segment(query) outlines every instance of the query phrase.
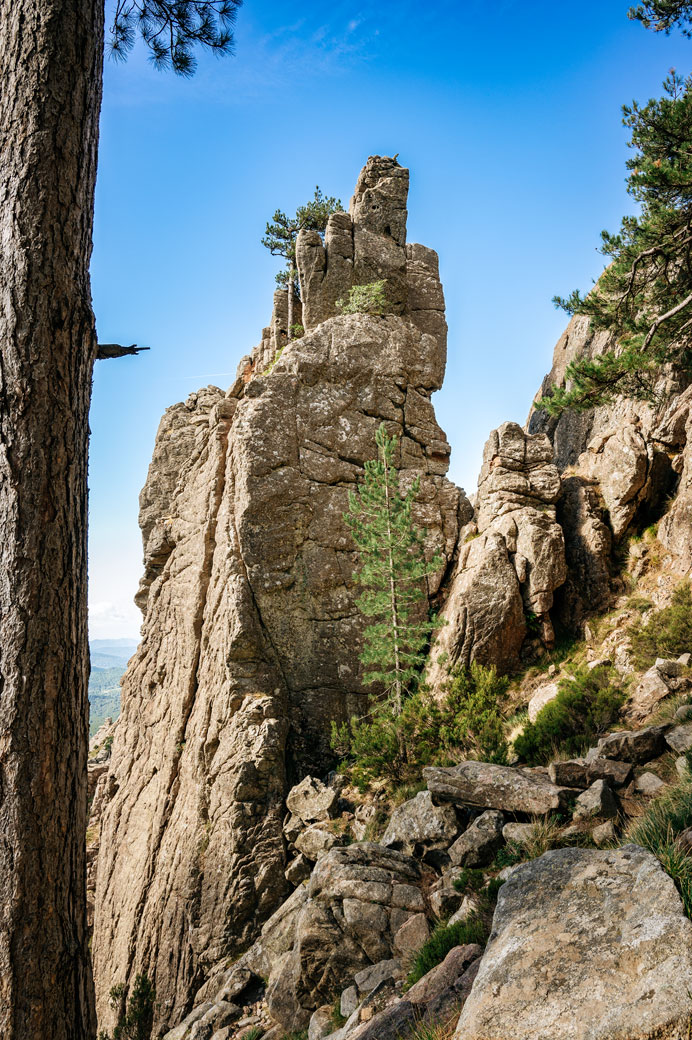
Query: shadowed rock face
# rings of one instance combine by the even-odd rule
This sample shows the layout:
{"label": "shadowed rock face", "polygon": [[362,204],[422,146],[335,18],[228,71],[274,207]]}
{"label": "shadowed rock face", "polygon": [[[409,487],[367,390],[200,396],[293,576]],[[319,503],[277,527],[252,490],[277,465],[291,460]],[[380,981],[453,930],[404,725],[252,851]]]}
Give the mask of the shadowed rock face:
{"label": "shadowed rock face", "polygon": [[[274,318],[259,347],[241,363],[236,383],[227,394],[211,386],[168,410],[162,420],[140,508],[146,566],[137,599],[144,613],[141,645],[124,679],[122,708],[105,793],[97,883],[94,958],[101,1026],[109,1027],[108,990],[145,970],[155,983],[163,1023],[180,1021],[205,977],[250,940],[287,893],[282,823],[286,786],[308,773],[324,770],[330,724],[362,709],[364,694],[358,656],[364,624],[354,604],[355,555],[343,517],[350,491],[375,453],[374,433],[382,420],[399,438],[397,463],[403,485],[422,476],[414,517],[427,531],[427,550],[452,560],[461,517],[471,512],[463,494],[445,479],[450,447],[436,422],[429,396],[443,383],[446,350],[442,292],[433,251],[405,244],[407,172],[390,159],[370,159],[359,180],[350,213],[332,217],[324,249],[325,275],[319,283],[299,254],[306,336],[285,345],[285,294],[276,294]],[[336,316],[324,296],[332,268],[340,286],[386,277],[392,314]],[[431,594],[437,592],[442,573],[431,580]]]}

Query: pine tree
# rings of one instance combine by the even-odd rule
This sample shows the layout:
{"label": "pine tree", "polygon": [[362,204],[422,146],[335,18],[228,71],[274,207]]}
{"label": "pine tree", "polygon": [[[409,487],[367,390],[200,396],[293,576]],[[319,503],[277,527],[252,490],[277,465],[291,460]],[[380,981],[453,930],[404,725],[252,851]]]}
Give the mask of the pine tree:
{"label": "pine tree", "polygon": [[266,224],[265,235],[260,242],[273,254],[283,257],[286,261],[286,268],[276,276],[277,285],[281,288],[286,288],[288,297],[288,339],[293,339],[293,312],[294,298],[297,290],[296,275],[296,244],[298,232],[302,230],[316,230],[322,235],[326,228],[329,216],[334,212],[343,211],[342,202],[334,197],[324,197],[319,186],[316,186],[313,199],[298,207],[294,217],[290,218],[280,210],[276,210],[271,221]]}
{"label": "pine tree", "polygon": [[97,341],[89,278],[104,48],[104,7],[115,14],[113,48],[122,55],[141,32],[156,63],[189,75],[196,44],[219,53],[229,50],[232,21],[240,2],[173,0],[23,0],[0,0],[0,165],[4,205],[0,206],[0,485],[0,685],[2,696],[0,725],[0,1035],[5,1040],[91,1040],[96,1031],[86,915],[85,842],[87,803],[86,765],[88,744],[87,509],[88,414]]}
{"label": "pine tree", "polygon": [[[667,364],[692,372],[692,77],[684,79],[671,69],[661,98],[623,107],[623,124],[631,130],[630,146],[635,153],[628,161],[628,193],[642,206],[639,215],[625,217],[617,235],[603,230],[601,251],[610,261],[594,288],[585,297],[577,290],[567,298],[555,297],[554,302],[571,314],[588,314],[594,327],[611,331],[617,341],[614,347],[593,358],[579,358],[567,366],[564,385],[556,388],[537,405],[552,415],[560,415],[566,408],[585,410],[607,402],[620,393],[657,403],[656,388],[661,367]],[[692,17],[692,3],[650,2],[629,12],[653,30],[669,32],[675,24],[682,28]]]}
{"label": "pine tree", "polygon": [[356,603],[362,613],[373,621],[365,628],[361,661],[367,669],[365,683],[380,682],[384,684],[388,702],[396,716],[401,715],[404,699],[417,681],[424,663],[426,647],[433,625],[423,604],[427,599],[425,580],[428,573],[442,565],[438,555],[426,562],[423,545],[424,533],[412,523],[412,507],[420,488],[420,478],[416,478],[407,493],[402,494],[399,488],[398,473],[393,462],[397,439],[388,436],[383,422],[376,433],[377,458],[365,463],[365,480],[356,493],[349,494],[349,510],[345,517],[361,559],[361,567],[355,578],[363,590]]}
{"label": "pine tree", "polygon": [[657,32],[662,32],[669,34],[674,27],[678,27],[686,37],[692,37],[692,3],[688,0],[646,0],[646,2],[628,10],[629,19],[640,21],[645,27]]}

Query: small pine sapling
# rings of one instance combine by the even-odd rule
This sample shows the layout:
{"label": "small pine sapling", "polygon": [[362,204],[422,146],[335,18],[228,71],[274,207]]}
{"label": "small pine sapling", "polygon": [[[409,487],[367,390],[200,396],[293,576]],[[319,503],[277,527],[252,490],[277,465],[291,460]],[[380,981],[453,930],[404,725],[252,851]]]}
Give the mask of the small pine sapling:
{"label": "small pine sapling", "polygon": [[365,480],[356,493],[349,494],[349,512],[344,515],[362,562],[355,579],[363,591],[357,601],[360,611],[371,620],[364,631],[364,646],[361,658],[366,670],[365,683],[379,682],[383,684],[394,715],[401,715],[404,698],[416,684],[425,661],[425,653],[433,625],[427,609],[426,579],[428,574],[441,566],[439,554],[428,562],[424,550],[424,533],[412,522],[412,507],[420,488],[420,479],[416,478],[405,495],[400,492],[398,473],[394,465],[396,437],[389,437],[383,422],[376,433],[378,457],[365,463]]}

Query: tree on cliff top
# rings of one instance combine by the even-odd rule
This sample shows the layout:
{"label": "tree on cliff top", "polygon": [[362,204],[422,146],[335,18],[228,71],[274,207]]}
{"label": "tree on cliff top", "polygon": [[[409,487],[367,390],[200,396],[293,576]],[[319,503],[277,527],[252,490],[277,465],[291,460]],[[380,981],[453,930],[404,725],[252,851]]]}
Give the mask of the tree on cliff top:
{"label": "tree on cliff top", "polygon": [[382,682],[394,715],[401,715],[404,698],[418,679],[424,664],[427,642],[433,626],[421,604],[428,599],[424,582],[427,574],[441,566],[441,557],[435,556],[429,563],[425,558],[422,532],[412,521],[412,507],[420,488],[420,478],[416,478],[407,493],[402,495],[399,488],[398,473],[393,462],[397,437],[389,437],[383,422],[376,433],[378,457],[365,463],[365,480],[355,493],[349,493],[349,512],[344,516],[361,559],[361,567],[355,578],[363,591],[357,602],[360,611],[373,621],[365,628],[361,661],[367,670],[365,683]]}
{"label": "tree on cliff top", "polygon": [[692,3],[688,0],[646,0],[646,2],[629,9],[628,14],[629,19],[640,21],[645,27],[657,32],[670,33],[673,28],[677,27],[685,36],[692,37]]}
{"label": "tree on cliff top", "polygon": [[[554,297],[554,302],[570,314],[588,315],[594,328],[612,331],[617,344],[594,358],[580,357],[567,366],[564,383],[538,402],[538,407],[557,417],[566,409],[585,410],[607,402],[620,393],[657,403],[655,386],[662,366],[668,364],[692,372],[692,76],[684,79],[671,69],[661,98],[649,100],[646,105],[623,106],[623,124],[631,130],[630,146],[635,154],[626,163],[630,172],[626,189],[640,205],[640,215],[624,217],[617,235],[603,230],[601,251],[611,261],[593,289],[585,297],[575,290],[568,298]],[[687,37],[692,36],[692,3],[687,0],[648,0],[628,11],[628,15],[654,31],[668,33],[677,26]]]}
{"label": "tree on cliff top", "polygon": [[326,228],[329,216],[335,212],[343,211],[342,202],[334,197],[325,197],[317,185],[312,200],[297,208],[295,216],[290,218],[280,210],[276,210],[271,221],[266,224],[265,234],[261,242],[272,254],[283,257],[286,261],[286,268],[275,276],[278,287],[287,289],[288,307],[288,340],[292,339],[293,327],[293,308],[296,289],[296,243],[299,230],[316,230],[322,235]]}
{"label": "tree on cliff top", "polygon": [[[0,749],[0,1037],[7,1040],[91,1040],[95,1027],[86,920],[85,864],[88,652],[86,598],[88,411],[97,345],[89,279],[104,40],[104,0],[0,0],[0,157],[2,205],[0,209],[0,282],[4,288],[0,305]],[[229,51],[233,18],[241,0],[198,2],[187,0],[117,0],[111,47],[122,56],[141,33],[156,63],[188,76],[194,69],[194,46]]]}

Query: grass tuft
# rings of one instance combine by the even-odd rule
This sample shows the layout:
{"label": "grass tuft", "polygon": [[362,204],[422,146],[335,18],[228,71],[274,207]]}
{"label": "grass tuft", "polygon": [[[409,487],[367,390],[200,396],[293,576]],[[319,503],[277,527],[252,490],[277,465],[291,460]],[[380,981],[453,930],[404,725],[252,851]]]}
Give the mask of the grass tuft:
{"label": "grass tuft", "polygon": [[674,881],[680,893],[687,916],[692,918],[692,858],[684,852],[677,841],[679,834],[692,824],[692,775],[652,803],[646,812],[627,829],[626,840],[642,846],[654,854]]}

